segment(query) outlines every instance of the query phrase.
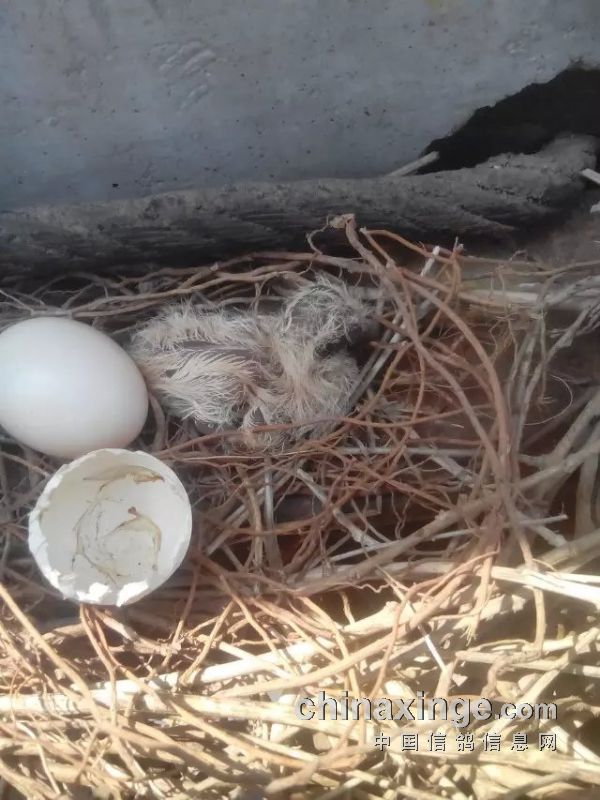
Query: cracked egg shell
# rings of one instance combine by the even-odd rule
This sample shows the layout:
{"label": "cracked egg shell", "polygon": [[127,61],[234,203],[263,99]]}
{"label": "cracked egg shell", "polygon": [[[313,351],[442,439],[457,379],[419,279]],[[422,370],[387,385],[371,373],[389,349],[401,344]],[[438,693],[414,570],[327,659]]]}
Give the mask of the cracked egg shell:
{"label": "cracked egg shell", "polygon": [[139,599],[156,589],[172,575],[181,563],[188,549],[192,527],[192,513],[188,496],[179,478],[168,466],[149,454],[118,449],[102,449],[90,453],[60,468],[49,480],[29,517],[29,548],[44,576],[65,598],[84,603],[121,606]]}

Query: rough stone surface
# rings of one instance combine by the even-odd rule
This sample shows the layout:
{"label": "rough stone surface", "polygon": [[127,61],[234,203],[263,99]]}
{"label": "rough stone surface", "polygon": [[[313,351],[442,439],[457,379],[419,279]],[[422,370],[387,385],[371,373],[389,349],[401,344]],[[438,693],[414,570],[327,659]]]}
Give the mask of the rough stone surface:
{"label": "rough stone surface", "polygon": [[2,146],[0,209],[43,203],[89,202],[258,180],[283,181],[315,177],[354,178],[379,176],[416,157],[428,143],[462,124],[476,108],[493,103],[533,82],[545,82],[577,60],[591,66],[599,64],[600,16],[595,0],[332,0],[57,0],[4,0],[0,5],[0,142]]}
{"label": "rough stone surface", "polygon": [[197,263],[210,257],[219,258],[241,252],[302,244],[305,233],[323,226],[326,216],[354,212],[362,225],[391,228],[409,237],[499,237],[552,220],[572,207],[580,197],[584,184],[579,172],[595,163],[596,140],[589,137],[562,137],[535,155],[502,155],[474,168],[401,178],[312,180],[283,183],[242,183],[220,188],[162,194],[145,198],[68,206],[50,205],[0,213],[0,273],[20,269],[97,269],[124,264]]}

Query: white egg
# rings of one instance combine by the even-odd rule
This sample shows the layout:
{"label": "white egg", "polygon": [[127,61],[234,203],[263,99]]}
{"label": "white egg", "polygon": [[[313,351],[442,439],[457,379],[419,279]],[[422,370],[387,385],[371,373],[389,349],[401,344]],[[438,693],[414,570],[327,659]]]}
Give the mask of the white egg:
{"label": "white egg", "polygon": [[148,398],[144,379],[130,356],[112,339],[88,325],[63,318],[45,317],[27,320],[11,326],[0,334],[0,425],[19,442],[49,455],[62,458],[74,458],[96,449],[126,446],[140,433],[148,412]]}

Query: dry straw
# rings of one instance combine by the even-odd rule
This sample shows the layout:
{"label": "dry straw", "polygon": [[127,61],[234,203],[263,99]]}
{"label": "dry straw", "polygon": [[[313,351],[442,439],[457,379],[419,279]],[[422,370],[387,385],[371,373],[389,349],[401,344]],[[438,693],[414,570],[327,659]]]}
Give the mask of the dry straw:
{"label": "dry straw", "polygon": [[[29,315],[65,314],[94,324],[125,341],[134,325],[177,297],[221,305],[243,305],[324,270],[379,297],[381,336],[363,367],[351,414],[324,437],[271,456],[232,454],[220,446],[222,435],[202,436],[164,416],[157,404],[141,445],[173,466],[187,485],[205,541],[196,540],[183,567],[169,584],[139,603],[118,611],[69,605],[41,580],[26,547],[27,513],[55,464],[5,438],[1,449],[0,778],[30,798],[86,797],[231,798],[440,798],[590,797],[600,781],[598,635],[600,532],[597,482],[600,402],[594,352],[584,351],[598,325],[600,282],[591,263],[550,270],[526,261],[494,262],[412,245],[388,232],[359,230],[350,216],[332,221],[344,239],[343,256],[323,255],[312,242],[308,253],[266,253],[204,268],[163,268],[142,277],[127,272],[105,277],[80,274],[49,280],[6,279],[0,298],[2,325]],[[303,720],[294,712],[295,699],[321,691],[335,697],[400,697],[490,698],[496,712],[503,702],[556,703],[558,719],[473,721],[465,732],[474,734],[475,750],[460,750],[450,722]],[[502,734],[501,752],[484,752],[484,733]],[[447,732],[445,752],[430,752],[428,734]],[[402,733],[420,733],[419,751],[403,750]],[[538,748],[539,733],[555,734],[556,753]],[[528,749],[510,749],[514,733],[528,735]],[[379,732],[390,738],[388,748],[374,747]],[[574,354],[591,357],[577,373]]]}

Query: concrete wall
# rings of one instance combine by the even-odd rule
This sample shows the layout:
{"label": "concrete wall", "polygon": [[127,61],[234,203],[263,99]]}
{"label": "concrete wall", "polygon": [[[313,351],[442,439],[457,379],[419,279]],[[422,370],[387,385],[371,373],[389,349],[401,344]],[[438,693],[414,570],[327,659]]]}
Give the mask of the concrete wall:
{"label": "concrete wall", "polygon": [[26,204],[130,197],[161,191],[220,183],[233,179],[289,179],[314,176],[359,176],[383,173],[415,158],[429,142],[464,122],[475,108],[494,102],[532,82],[544,82],[577,59],[591,66],[600,64],[600,8],[595,0],[248,0],[4,0],[0,5],[0,142],[1,148],[0,209]]}

